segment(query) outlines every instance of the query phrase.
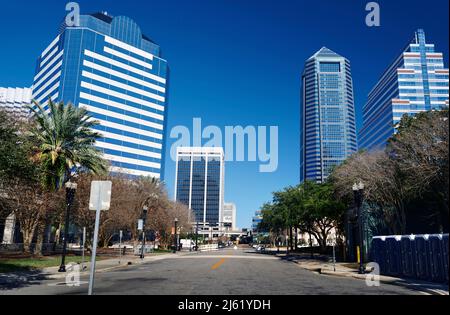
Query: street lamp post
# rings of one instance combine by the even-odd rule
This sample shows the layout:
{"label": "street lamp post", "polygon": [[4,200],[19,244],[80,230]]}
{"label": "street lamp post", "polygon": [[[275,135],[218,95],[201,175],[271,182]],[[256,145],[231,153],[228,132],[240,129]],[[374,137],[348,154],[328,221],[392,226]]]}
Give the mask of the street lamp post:
{"label": "street lamp post", "polygon": [[145,254],[146,236],[146,223],[149,210],[150,209],[148,205],[149,201],[152,199],[156,201],[160,200],[159,199],[159,195],[155,193],[154,193],[149,196],[144,203],[143,208],[143,216],[142,221],[143,219],[143,225],[142,229],[143,233],[143,243],[142,245],[140,258],[143,259],[145,258]]}
{"label": "street lamp post", "polygon": [[365,274],[364,259],[364,226],[363,228],[364,223],[362,211],[363,202],[364,198],[364,192],[365,186],[361,181],[359,184],[354,183],[353,190],[354,194],[355,204],[357,208],[358,223],[359,235],[359,246],[360,258],[359,256],[360,263],[359,270],[359,274]]}
{"label": "street lamp post", "polygon": [[146,229],[145,229],[148,212],[149,208],[146,206],[144,206],[143,209],[143,230],[142,234],[143,236],[143,240],[142,245],[140,258],[143,259],[145,258],[145,254],[146,238]]}
{"label": "street lamp post", "polygon": [[173,253],[176,253],[178,250],[178,222],[179,222],[178,218],[175,218],[174,223],[174,244]]}
{"label": "street lamp post", "polygon": [[58,272],[62,273],[66,272],[65,259],[66,259],[67,249],[67,243],[69,231],[70,217],[70,209],[74,200],[77,187],[77,183],[68,182],[66,185],[66,208],[65,223],[65,227],[63,243],[63,249],[61,265],[58,271]]}
{"label": "street lamp post", "polygon": [[198,234],[199,230],[199,222],[196,222],[196,233],[195,248],[196,253],[198,250],[198,242],[199,232]]}

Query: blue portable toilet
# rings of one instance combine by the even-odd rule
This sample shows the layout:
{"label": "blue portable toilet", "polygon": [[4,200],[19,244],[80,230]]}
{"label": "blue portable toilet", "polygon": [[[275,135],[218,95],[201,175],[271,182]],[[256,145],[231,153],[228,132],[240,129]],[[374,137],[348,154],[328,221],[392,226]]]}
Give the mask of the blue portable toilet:
{"label": "blue portable toilet", "polygon": [[417,256],[416,275],[417,279],[431,281],[431,263],[429,258],[430,254],[429,243],[429,235],[418,235],[416,237],[415,244]]}
{"label": "blue portable toilet", "polygon": [[442,248],[443,257],[444,269],[444,274],[445,278],[444,279],[447,284],[449,283],[449,234],[445,234],[442,238],[442,244],[441,242]]}
{"label": "blue portable toilet", "polygon": [[380,266],[380,273],[383,274],[387,274],[387,250],[386,237],[384,236],[380,236],[378,237],[374,237],[372,241],[372,250],[371,248],[372,261],[376,263]]}
{"label": "blue portable toilet", "polygon": [[444,267],[444,259],[445,259],[442,246],[443,240],[443,235],[431,235],[429,239],[430,245],[430,250],[431,272],[431,280],[435,282],[445,282]]}
{"label": "blue portable toilet", "polygon": [[403,236],[401,239],[401,247],[402,275],[406,277],[412,278],[416,278],[416,265],[417,257],[416,259],[415,240],[416,236],[412,235],[410,236]]}
{"label": "blue portable toilet", "polygon": [[387,275],[394,276],[402,276],[402,268],[401,245],[401,236],[391,236],[386,238],[386,242],[388,251],[387,256]]}

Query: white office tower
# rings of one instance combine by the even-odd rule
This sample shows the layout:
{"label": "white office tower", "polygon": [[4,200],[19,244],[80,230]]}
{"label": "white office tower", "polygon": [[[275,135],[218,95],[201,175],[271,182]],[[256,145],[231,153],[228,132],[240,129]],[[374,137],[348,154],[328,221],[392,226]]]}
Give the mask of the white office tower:
{"label": "white office tower", "polygon": [[234,203],[226,203],[224,204],[223,217],[223,226],[225,231],[228,232],[236,231],[237,230],[236,217],[237,213],[236,206]]}
{"label": "white office tower", "polygon": [[31,88],[0,88],[0,110],[4,110],[8,113],[20,118],[27,118],[30,112],[26,105],[31,104],[32,94]]}

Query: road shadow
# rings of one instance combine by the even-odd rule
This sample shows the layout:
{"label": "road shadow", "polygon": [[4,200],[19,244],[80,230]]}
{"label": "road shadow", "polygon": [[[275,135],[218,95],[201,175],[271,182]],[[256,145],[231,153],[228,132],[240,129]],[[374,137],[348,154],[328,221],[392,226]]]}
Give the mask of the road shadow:
{"label": "road shadow", "polygon": [[39,270],[26,270],[22,271],[5,273],[0,273],[0,292],[3,292],[22,288],[41,284],[44,280],[49,280],[48,276],[44,274]]}
{"label": "road shadow", "polygon": [[314,254],[312,257],[311,254],[299,253],[292,253],[292,252],[287,255],[286,256],[286,251],[258,251],[246,250],[245,253],[250,254],[262,255],[278,257],[279,258],[286,261],[314,261],[329,262],[331,258],[327,255]]}

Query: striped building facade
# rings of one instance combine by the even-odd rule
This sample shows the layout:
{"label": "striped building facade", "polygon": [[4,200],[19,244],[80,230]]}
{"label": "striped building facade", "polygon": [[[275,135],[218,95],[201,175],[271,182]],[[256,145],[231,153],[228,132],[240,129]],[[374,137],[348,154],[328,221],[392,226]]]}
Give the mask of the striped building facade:
{"label": "striped building facade", "polygon": [[19,118],[26,119],[29,115],[29,110],[27,106],[31,104],[31,98],[32,92],[31,88],[0,88],[0,109]]}
{"label": "striped building facade", "polygon": [[175,187],[175,200],[185,205],[191,209],[195,217],[190,219],[192,223],[199,225],[201,234],[209,235],[210,231],[216,234],[220,232],[223,225],[223,217],[225,186],[225,157],[223,148],[207,147],[179,147],[177,153]]}
{"label": "striped building facade", "polygon": [[385,147],[389,138],[396,133],[396,127],[404,115],[413,115],[420,112],[449,107],[449,69],[444,67],[443,53],[435,52],[435,45],[427,43],[424,30],[417,30],[413,40],[396,60],[389,66],[368,96],[368,100],[363,109],[363,127],[360,133],[360,148],[370,150],[381,149]]}
{"label": "striped building facade", "polygon": [[90,15],[81,15],[79,26],[69,27],[63,24],[58,35],[42,53],[38,59],[33,87],[33,98],[46,107],[49,99],[59,102],[72,103],[77,106],[86,108],[94,118],[101,123],[96,129],[104,136],[96,144],[97,148],[103,152],[105,157],[111,164],[111,172],[126,174],[133,176],[150,176],[163,180],[164,168],[165,134],[167,110],[167,90],[168,68],[167,61],[161,58],[160,47],[143,35],[138,25],[130,18],[121,16],[113,18],[105,13],[97,13]]}
{"label": "striped building facade", "polygon": [[301,172],[300,177],[301,182],[310,181],[321,183],[326,181],[334,167],[340,164],[357,151],[356,124],[353,90],[353,85],[350,62],[345,58],[324,47],[306,61],[305,68],[302,78],[301,136],[300,141],[301,145],[300,168]]}

